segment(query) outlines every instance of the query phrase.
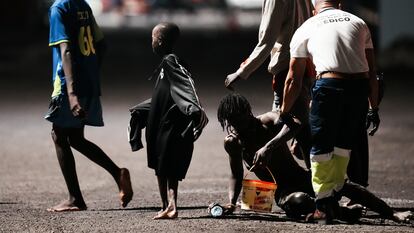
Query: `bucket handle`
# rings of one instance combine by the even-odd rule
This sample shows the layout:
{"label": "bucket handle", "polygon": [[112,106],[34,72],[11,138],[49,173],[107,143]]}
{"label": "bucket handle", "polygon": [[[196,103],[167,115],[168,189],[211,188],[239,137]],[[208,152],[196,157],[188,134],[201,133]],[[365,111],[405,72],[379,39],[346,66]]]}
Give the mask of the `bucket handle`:
{"label": "bucket handle", "polygon": [[[266,166],[267,171],[269,172],[275,184],[277,184],[277,183],[272,173],[268,167]],[[248,171],[251,172],[252,172],[252,171],[256,165],[255,163]],[[248,173],[246,173],[243,179],[245,179]]]}

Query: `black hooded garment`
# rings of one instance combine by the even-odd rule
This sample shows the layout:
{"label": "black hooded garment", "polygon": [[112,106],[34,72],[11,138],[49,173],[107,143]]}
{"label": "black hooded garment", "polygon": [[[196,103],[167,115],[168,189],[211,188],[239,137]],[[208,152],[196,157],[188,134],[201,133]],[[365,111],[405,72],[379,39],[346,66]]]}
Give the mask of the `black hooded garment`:
{"label": "black hooded garment", "polygon": [[[154,169],[157,176],[164,176],[180,180],[184,179],[191,161],[193,149],[193,143],[195,140],[194,131],[201,130],[208,121],[197,96],[191,75],[180,63],[177,56],[173,54],[169,54],[164,57],[159,67],[153,74],[153,78],[157,78],[151,99],[145,101],[131,109],[132,115],[131,122],[132,132],[139,132],[142,128],[146,126],[146,135],[147,149],[148,167]],[[135,150],[142,148],[139,142],[137,147],[135,143]],[[134,135],[135,140],[140,138],[140,132],[138,136]],[[134,127],[132,122],[135,116]],[[131,142],[132,149],[134,150],[134,146]]]}

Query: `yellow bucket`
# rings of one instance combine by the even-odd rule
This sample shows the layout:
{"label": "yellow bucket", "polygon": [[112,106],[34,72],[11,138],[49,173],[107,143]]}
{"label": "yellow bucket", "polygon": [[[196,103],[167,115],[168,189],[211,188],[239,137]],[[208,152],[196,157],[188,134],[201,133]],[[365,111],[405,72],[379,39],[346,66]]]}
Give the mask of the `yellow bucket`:
{"label": "yellow bucket", "polygon": [[242,185],[243,189],[242,191],[242,195],[241,210],[251,210],[259,212],[271,212],[274,199],[274,195],[277,187],[277,185],[273,175],[267,167],[267,169],[275,182],[273,183],[259,180],[255,180],[243,179]]}

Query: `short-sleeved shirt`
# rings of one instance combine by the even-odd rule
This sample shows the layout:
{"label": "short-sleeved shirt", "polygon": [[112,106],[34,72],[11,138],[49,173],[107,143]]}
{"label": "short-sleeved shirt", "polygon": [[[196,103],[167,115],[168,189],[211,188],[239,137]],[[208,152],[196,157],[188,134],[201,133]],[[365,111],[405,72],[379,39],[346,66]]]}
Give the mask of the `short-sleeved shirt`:
{"label": "short-sleeved shirt", "polygon": [[364,21],[356,16],[344,11],[332,8],[328,8],[306,21],[295,33],[290,44],[290,49],[291,57],[303,58],[304,57],[311,57],[318,73],[325,71],[333,71],[345,73],[357,73],[370,71],[366,59],[365,50],[373,48],[370,32]]}
{"label": "short-sleeved shirt", "polygon": [[53,74],[52,79],[54,90],[53,88],[52,98],[61,95],[65,95],[66,91],[65,74],[62,65],[61,51],[59,45],[64,42],[69,43],[70,48],[73,61],[73,70],[76,84],[75,89],[76,94],[80,97],[93,96],[100,96],[100,87],[98,63],[98,59],[95,48],[95,43],[104,38],[103,35],[96,23],[90,7],[84,0],[56,0],[49,10],[50,31],[49,38],[49,44],[52,48],[53,58]]}

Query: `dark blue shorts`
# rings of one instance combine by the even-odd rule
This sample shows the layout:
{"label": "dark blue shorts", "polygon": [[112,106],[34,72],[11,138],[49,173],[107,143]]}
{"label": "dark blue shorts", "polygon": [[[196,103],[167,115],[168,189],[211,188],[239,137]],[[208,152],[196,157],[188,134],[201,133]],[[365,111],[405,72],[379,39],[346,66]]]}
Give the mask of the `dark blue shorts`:
{"label": "dark blue shorts", "polygon": [[344,149],[352,149],[355,141],[359,139],[360,127],[363,127],[366,119],[369,87],[368,79],[345,79],[323,78],[316,81],[312,89],[312,102],[310,114],[310,121],[312,137],[312,144],[311,155],[317,155],[332,152],[335,146]]}
{"label": "dark blue shorts", "polygon": [[95,126],[103,126],[104,124],[102,116],[102,109],[100,100],[99,96],[85,97],[79,97],[80,104],[84,110],[86,114],[85,119],[79,119],[74,117],[70,109],[68,98],[69,97],[61,95],[59,96],[53,97],[49,105],[49,109],[44,118],[51,122],[60,127],[69,128],[80,128],[86,125]]}

